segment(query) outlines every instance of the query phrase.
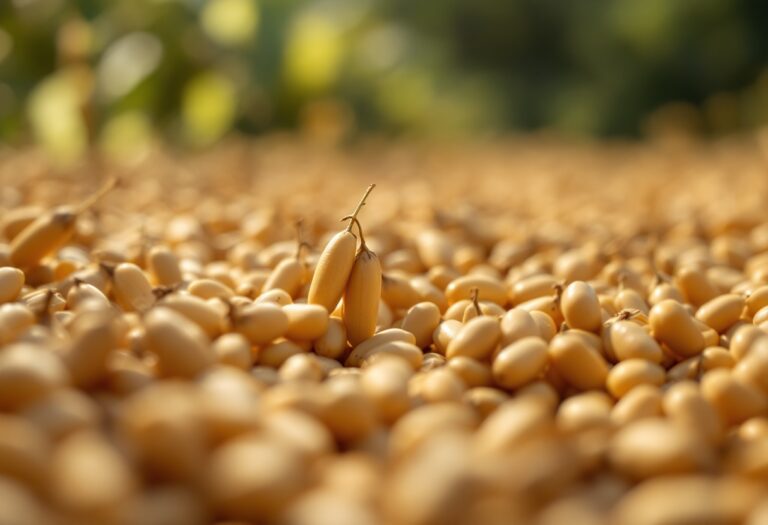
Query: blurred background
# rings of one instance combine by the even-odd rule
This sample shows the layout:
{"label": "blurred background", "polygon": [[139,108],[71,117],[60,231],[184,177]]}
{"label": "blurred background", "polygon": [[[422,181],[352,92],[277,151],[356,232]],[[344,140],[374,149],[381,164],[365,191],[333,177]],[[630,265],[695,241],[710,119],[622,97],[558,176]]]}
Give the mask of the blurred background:
{"label": "blurred background", "polygon": [[761,0],[477,0],[0,0],[0,142],[7,144],[37,142],[62,159],[75,158],[93,144],[113,156],[127,155],[160,140],[194,148],[209,145],[232,133],[253,135],[290,129],[335,142],[366,134],[430,137],[485,137],[504,133],[542,129],[575,136],[641,136],[672,125],[709,137],[768,125],[768,3]]}

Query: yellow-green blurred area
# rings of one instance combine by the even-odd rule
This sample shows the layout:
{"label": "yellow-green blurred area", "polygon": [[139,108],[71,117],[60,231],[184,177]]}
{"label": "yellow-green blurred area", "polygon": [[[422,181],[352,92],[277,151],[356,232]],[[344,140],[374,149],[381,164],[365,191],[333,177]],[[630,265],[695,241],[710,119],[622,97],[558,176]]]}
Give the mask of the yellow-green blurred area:
{"label": "yellow-green blurred area", "polygon": [[717,135],[768,125],[768,3],[760,0],[239,0],[0,0],[0,139],[9,144],[38,143],[63,160],[76,158],[93,145],[112,156],[130,156],[161,141],[195,147],[209,145],[232,133],[254,134],[292,129],[334,142],[364,134],[478,137],[509,132],[545,129],[563,134],[636,136],[671,124],[702,135]]}

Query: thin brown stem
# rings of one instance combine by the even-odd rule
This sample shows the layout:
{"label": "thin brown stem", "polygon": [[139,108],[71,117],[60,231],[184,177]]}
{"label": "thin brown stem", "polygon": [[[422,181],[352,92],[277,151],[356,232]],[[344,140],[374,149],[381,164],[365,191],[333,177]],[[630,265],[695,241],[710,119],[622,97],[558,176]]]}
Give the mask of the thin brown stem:
{"label": "thin brown stem", "polygon": [[[375,187],[375,184],[371,184],[367,189],[357,206],[351,215],[346,217],[341,220],[346,220],[349,218],[355,219],[361,209],[365,204],[365,202],[368,196]],[[347,227],[346,231],[351,233],[352,225],[352,221]]]}

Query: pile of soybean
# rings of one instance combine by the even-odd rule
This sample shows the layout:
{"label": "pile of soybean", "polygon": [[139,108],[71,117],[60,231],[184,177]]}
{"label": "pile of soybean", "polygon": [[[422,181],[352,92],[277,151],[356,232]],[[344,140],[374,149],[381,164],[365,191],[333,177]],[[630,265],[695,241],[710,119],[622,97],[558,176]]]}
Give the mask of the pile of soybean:
{"label": "pile of soybean", "polygon": [[185,158],[156,150],[128,167],[95,160],[66,170],[52,166],[34,150],[0,153],[0,525],[152,525],[248,523],[285,525],[664,524],[764,524],[768,520],[768,148],[758,136],[711,144],[573,145],[535,139],[481,145],[363,144],[350,152],[282,138],[232,144]]}

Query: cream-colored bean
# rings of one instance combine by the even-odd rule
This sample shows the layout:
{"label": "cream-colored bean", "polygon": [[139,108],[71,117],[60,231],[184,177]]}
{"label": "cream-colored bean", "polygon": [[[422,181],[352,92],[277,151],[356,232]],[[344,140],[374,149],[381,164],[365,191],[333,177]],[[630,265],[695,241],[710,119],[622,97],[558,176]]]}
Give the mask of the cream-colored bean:
{"label": "cream-colored bean", "polygon": [[548,352],[552,366],[567,383],[580,390],[600,389],[604,387],[609,368],[607,363],[598,351],[588,345],[580,338],[567,333],[556,335],[549,345]]}
{"label": "cream-colored bean", "polygon": [[146,340],[148,347],[158,358],[158,365],[163,375],[185,377],[194,377],[216,361],[216,357],[210,345],[208,338],[200,327],[175,311],[165,307],[156,307],[149,312],[145,319]]}
{"label": "cream-colored bean", "polygon": [[762,415],[768,406],[766,399],[763,393],[750,384],[741,381],[732,374],[730,370],[719,368],[706,373],[702,378],[701,383],[702,395],[714,406],[723,420],[730,424],[737,424],[755,416]]}
{"label": "cream-colored bean", "polygon": [[725,294],[717,297],[709,301],[700,307],[696,313],[696,318],[715,330],[719,333],[723,333],[740,319],[743,310],[745,306],[745,301],[742,296],[734,294]]}
{"label": "cream-colored bean", "polygon": [[24,273],[19,269],[11,267],[0,267],[0,304],[12,301],[16,299],[20,293],[25,281]]}
{"label": "cream-colored bean", "polygon": [[501,387],[511,389],[519,388],[539,377],[544,371],[548,361],[547,344],[538,337],[525,337],[503,348],[494,359],[492,369],[495,382]]}
{"label": "cream-colored bean", "polygon": [[332,359],[338,359],[342,357],[347,348],[347,340],[346,329],[342,320],[336,317],[329,317],[328,324],[326,330],[323,334],[314,341],[314,350],[318,355]]}
{"label": "cream-colored bean", "polygon": [[446,351],[446,356],[450,359],[456,356],[466,356],[481,360],[487,359],[493,352],[500,340],[501,336],[501,331],[498,320],[486,316],[482,316],[471,320],[461,328],[454,338],[449,342]]}
{"label": "cream-colored bean", "polygon": [[482,386],[491,386],[493,379],[491,367],[487,364],[470,357],[462,356],[451,358],[446,365],[453,370],[464,382],[470,388]]}
{"label": "cream-colored bean", "polygon": [[15,341],[35,323],[35,315],[27,306],[17,303],[10,303],[8,304],[0,305],[0,344],[8,344]]}
{"label": "cream-colored bean", "polygon": [[607,375],[606,386],[610,393],[617,398],[621,398],[628,394],[631,390],[641,385],[648,385],[661,386],[665,380],[665,370],[659,365],[643,359],[639,359],[635,358],[622,361],[613,366]]}
{"label": "cream-colored bean", "polygon": [[348,366],[360,366],[371,350],[386,343],[393,342],[404,342],[415,346],[415,337],[411,333],[399,328],[391,328],[382,331],[356,346],[352,352],[348,356],[345,364]]}
{"label": "cream-colored bean", "polygon": [[[138,481],[127,460],[105,437],[98,433],[90,431],[80,431],[66,438],[57,448],[51,459],[50,472],[52,498],[60,508],[64,509],[85,522],[92,521],[112,520],[133,495],[138,486]],[[88,476],[83,476],[83,472],[89,472]]]}
{"label": "cream-colored bean", "polygon": [[264,302],[251,305],[235,313],[233,324],[233,330],[245,336],[253,345],[265,345],[284,335],[288,329],[289,321],[287,313],[279,305],[268,302]]}
{"label": "cream-colored bean", "polygon": [[212,349],[216,356],[218,363],[229,365],[244,370],[250,370],[254,360],[251,350],[251,344],[242,334],[236,333],[228,333],[220,336],[212,343]]}
{"label": "cream-colored bean", "polygon": [[562,294],[561,303],[561,309],[566,323],[572,328],[581,329],[592,332],[599,332],[602,325],[601,308],[598,298],[593,288],[588,284],[582,281],[574,281],[566,287]]}
{"label": "cream-colored bean", "polygon": [[478,297],[483,300],[491,301],[499,305],[504,306],[507,302],[507,291],[503,283],[487,277],[478,275],[467,275],[454,280],[447,286],[445,291],[448,301],[452,304],[463,299],[469,299],[472,294],[472,290],[477,289]]}
{"label": "cream-colored bean", "polygon": [[59,356],[45,349],[25,343],[19,343],[5,347],[0,354],[0,408],[6,410],[14,410],[39,400],[67,384],[70,380],[68,371]]}
{"label": "cream-colored bean", "polygon": [[401,326],[403,330],[410,332],[415,336],[415,344],[421,348],[426,348],[432,343],[433,337],[433,333],[440,323],[441,319],[440,310],[435,304],[428,302],[423,302],[417,304],[410,308],[403,319]]}
{"label": "cream-colored bean", "polygon": [[193,295],[205,299],[213,299],[211,298],[226,299],[230,298],[234,295],[234,291],[227,285],[217,280],[210,278],[201,278],[191,282],[187,288],[188,292]]}
{"label": "cream-colored bean", "polygon": [[611,418],[611,413],[613,406],[613,402],[609,395],[602,392],[584,392],[564,400],[558,408],[556,419],[558,428],[562,431],[568,433],[582,432],[589,429],[610,427],[612,423]]}
{"label": "cream-colored bean", "polygon": [[436,327],[432,335],[432,340],[437,351],[441,353],[445,354],[450,341],[454,339],[464,325],[459,320],[445,320]]}
{"label": "cream-colored bean", "polygon": [[157,284],[165,286],[174,286],[182,282],[183,279],[178,257],[167,246],[159,245],[151,248],[147,256],[147,266]]}
{"label": "cream-colored bean", "polygon": [[610,462],[617,471],[635,479],[644,479],[656,476],[680,474],[695,471],[711,462],[710,452],[689,429],[675,425],[660,418],[644,418],[626,425],[617,432],[611,442],[609,452]]}
{"label": "cream-colored bean", "polygon": [[662,417],[662,392],[657,386],[650,384],[642,384],[633,388],[629,391],[616,403],[611,412],[611,418],[615,425],[626,425],[634,421],[645,418],[654,417]]}
{"label": "cream-colored bean", "polygon": [[541,332],[536,321],[530,312],[517,308],[513,308],[506,312],[500,319],[500,326],[502,334],[501,345],[506,346],[520,339],[527,337],[541,337]]}
{"label": "cream-colored bean", "polygon": [[609,352],[619,361],[636,358],[643,359],[657,364],[662,362],[663,356],[661,348],[645,328],[632,321],[618,321],[612,323],[603,330],[603,340],[606,348],[611,348]]}
{"label": "cream-colored bean", "polygon": [[651,327],[655,338],[666,344],[674,352],[686,357],[697,355],[704,349],[705,345],[704,337],[692,318],[681,304],[672,300],[666,300],[657,304],[651,309],[649,317]]}
{"label": "cream-colored bean", "polygon": [[284,336],[290,339],[309,341],[314,340],[322,336],[326,331],[328,327],[329,314],[325,308],[320,305],[304,304],[291,304],[283,307],[283,312],[287,315],[288,323]]}
{"label": "cream-colored bean", "polygon": [[127,311],[145,312],[155,304],[155,295],[153,294],[152,287],[147,277],[139,267],[131,263],[120,263],[114,270],[113,277],[113,291],[116,301],[121,307]]}
{"label": "cream-colored bean", "polygon": [[513,304],[517,305],[539,297],[551,295],[553,288],[558,282],[554,276],[546,274],[540,274],[531,276],[516,282],[512,285],[509,295]]}

